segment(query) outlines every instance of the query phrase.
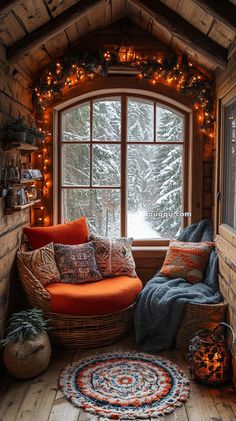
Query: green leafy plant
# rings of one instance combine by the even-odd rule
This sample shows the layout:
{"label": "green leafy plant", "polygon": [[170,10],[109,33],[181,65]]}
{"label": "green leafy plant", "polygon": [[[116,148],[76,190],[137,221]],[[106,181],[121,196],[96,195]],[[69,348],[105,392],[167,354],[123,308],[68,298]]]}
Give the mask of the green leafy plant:
{"label": "green leafy plant", "polygon": [[37,128],[33,127],[29,127],[27,130],[27,142],[33,144],[34,144],[37,139],[39,140],[43,140],[44,138],[44,133]]}
{"label": "green leafy plant", "polygon": [[20,117],[16,119],[12,120],[11,124],[7,127],[7,134],[8,138],[11,138],[13,136],[14,132],[20,132],[24,131],[27,132],[27,126],[25,122],[25,120],[23,116]]}
{"label": "green leafy plant", "polygon": [[37,139],[43,139],[44,137],[44,133],[37,128],[32,127],[28,128],[28,134],[29,134]]}
{"label": "green leafy plant", "polygon": [[37,309],[30,309],[13,314],[8,321],[8,325],[7,325],[5,338],[0,342],[1,346],[5,346],[11,343],[20,342],[25,342],[23,341],[34,339],[40,332],[48,330],[47,326],[48,320],[44,320],[42,311]]}

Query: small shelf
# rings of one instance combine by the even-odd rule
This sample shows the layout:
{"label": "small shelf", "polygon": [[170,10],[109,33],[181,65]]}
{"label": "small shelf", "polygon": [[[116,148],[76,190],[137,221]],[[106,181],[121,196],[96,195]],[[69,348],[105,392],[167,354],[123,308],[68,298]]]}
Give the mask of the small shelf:
{"label": "small shelf", "polygon": [[30,143],[26,143],[12,142],[12,145],[16,146],[19,151],[36,151],[38,150],[38,146],[32,145]]}
{"label": "small shelf", "polygon": [[5,213],[8,214],[8,215],[13,213],[19,211],[26,209],[35,205],[36,204],[41,202],[41,199],[36,199],[38,200],[32,201],[24,205],[19,205],[11,208],[7,208],[5,209]]}
{"label": "small shelf", "polygon": [[13,148],[13,147],[19,150],[33,152],[39,149],[37,146],[29,144],[30,143],[13,142],[8,142],[4,145],[5,147],[4,149],[8,150]]}
{"label": "small shelf", "polygon": [[13,185],[10,187],[14,187],[22,184],[26,184],[33,183],[38,181],[42,181],[42,176],[41,178],[37,178],[25,179],[26,178],[11,180],[13,179],[2,180],[0,181],[5,181],[11,185]]}

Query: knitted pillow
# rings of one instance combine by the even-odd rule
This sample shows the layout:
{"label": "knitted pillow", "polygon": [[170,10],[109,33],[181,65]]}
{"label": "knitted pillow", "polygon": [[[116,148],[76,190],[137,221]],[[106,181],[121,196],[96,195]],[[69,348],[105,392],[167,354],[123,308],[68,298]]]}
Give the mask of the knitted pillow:
{"label": "knitted pillow", "polygon": [[50,283],[60,281],[60,274],[57,267],[54,254],[54,250],[53,243],[51,243],[34,251],[24,252],[18,252],[17,254],[18,256],[24,264],[41,283],[44,286]]}
{"label": "knitted pillow", "polygon": [[98,237],[94,235],[90,235],[90,240],[92,240],[94,245],[95,251],[95,255],[98,267],[100,272],[104,278],[108,277],[112,277],[124,275],[131,277],[137,277],[135,270],[135,263],[132,255],[132,251],[131,247],[133,238],[121,238],[113,239],[102,237]]}
{"label": "knitted pillow", "polygon": [[192,284],[194,284],[202,281],[203,275],[205,269],[211,252],[214,246],[214,242],[183,242],[176,240],[172,240],[170,243],[160,274],[172,278],[184,278]]}
{"label": "knitted pillow", "polygon": [[54,244],[55,256],[58,267],[61,277],[62,282],[69,283],[80,283],[93,281],[97,281],[102,279],[102,277],[98,270],[95,258],[94,247],[92,241],[87,243],[78,245],[74,245]]}

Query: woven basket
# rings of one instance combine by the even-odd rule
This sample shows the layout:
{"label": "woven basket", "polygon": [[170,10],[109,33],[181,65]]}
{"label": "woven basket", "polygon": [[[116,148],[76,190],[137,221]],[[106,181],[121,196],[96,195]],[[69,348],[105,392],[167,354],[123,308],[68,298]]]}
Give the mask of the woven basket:
{"label": "woven basket", "polygon": [[65,347],[84,349],[85,348],[91,348],[108,345],[116,341],[125,335],[131,327],[133,322],[133,315],[134,303],[132,305],[119,311],[119,312],[102,315],[84,316],[74,316],[66,314],[62,315],[63,314],[51,313],[49,312],[45,313],[45,317],[49,319],[49,327],[52,328],[49,332],[52,342]]}
{"label": "woven basket", "polygon": [[38,308],[42,310],[46,319],[50,320],[48,324],[50,328],[49,333],[52,342],[65,347],[86,348],[91,348],[110,344],[116,341],[126,334],[132,325],[133,321],[133,312],[135,303],[117,312],[102,315],[82,316],[74,316],[67,314],[51,313],[51,299],[50,295],[39,281],[34,276],[30,270],[25,265],[21,258],[21,252],[29,251],[29,247],[27,243],[23,243],[18,254],[17,263],[20,281],[28,301],[32,307]]}
{"label": "woven basket", "polygon": [[20,342],[11,343],[5,346],[3,354],[3,360],[6,367],[10,374],[18,378],[27,379],[38,375],[46,369],[49,363],[51,354],[51,347],[50,342],[48,336],[46,332],[42,332],[33,339]]}
{"label": "woven basket", "polygon": [[181,319],[180,326],[178,332],[176,336],[176,347],[181,350],[188,350],[190,340],[195,335],[197,331],[204,329],[214,329],[217,324],[225,320],[225,315],[227,307],[227,302],[222,302],[218,304],[202,304],[190,303],[186,305],[184,312]]}

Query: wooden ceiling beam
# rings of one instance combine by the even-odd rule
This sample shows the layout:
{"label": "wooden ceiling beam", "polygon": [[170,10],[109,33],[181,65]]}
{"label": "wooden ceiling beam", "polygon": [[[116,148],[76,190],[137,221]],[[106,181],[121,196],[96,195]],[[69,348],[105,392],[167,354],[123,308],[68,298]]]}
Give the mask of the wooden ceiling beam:
{"label": "wooden ceiling beam", "polygon": [[138,6],[141,10],[145,10],[152,18],[156,23],[161,25],[177,38],[183,41],[186,45],[186,46],[203,55],[218,66],[225,68],[227,64],[227,50],[196,28],[175,12],[159,0],[130,0],[134,5]]}
{"label": "wooden ceiling beam", "polygon": [[1,0],[0,5],[0,15],[10,11],[11,10],[21,1],[19,0]]}
{"label": "wooden ceiling beam", "polygon": [[28,53],[32,50],[40,46],[51,38],[55,36],[60,32],[67,28],[70,25],[76,22],[90,11],[90,9],[100,4],[104,4],[102,0],[80,0],[80,1],[62,13],[32,32],[28,34],[23,38],[18,41],[7,49],[7,57],[8,61],[12,64],[16,62],[19,58]]}
{"label": "wooden ceiling beam", "polygon": [[197,5],[201,7],[204,11],[224,24],[228,27],[235,32],[236,32],[236,7],[234,4],[229,1],[225,0],[226,1],[218,0],[193,0]]}

